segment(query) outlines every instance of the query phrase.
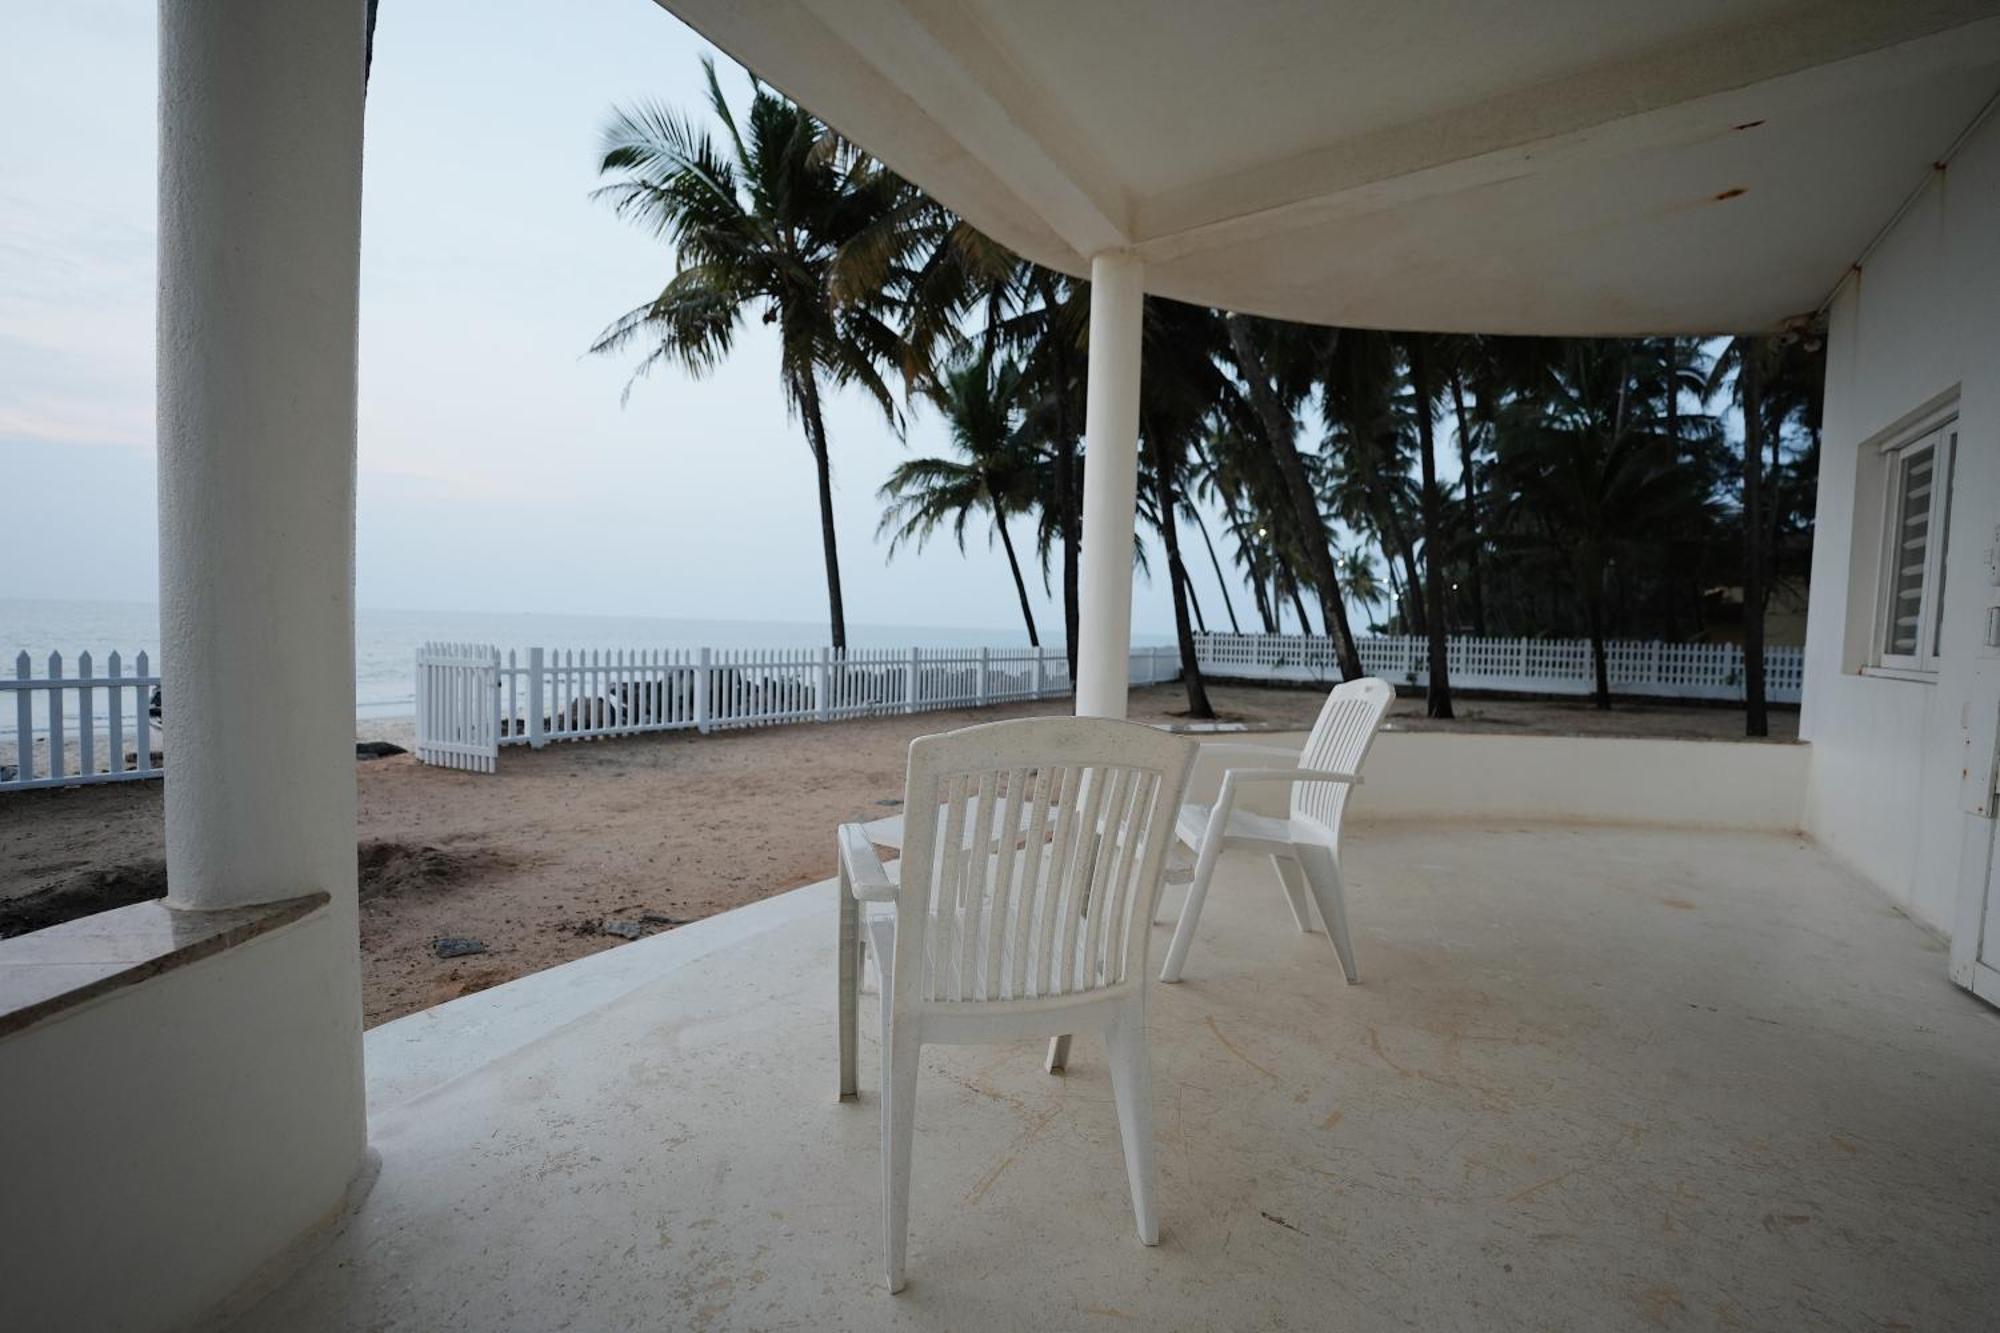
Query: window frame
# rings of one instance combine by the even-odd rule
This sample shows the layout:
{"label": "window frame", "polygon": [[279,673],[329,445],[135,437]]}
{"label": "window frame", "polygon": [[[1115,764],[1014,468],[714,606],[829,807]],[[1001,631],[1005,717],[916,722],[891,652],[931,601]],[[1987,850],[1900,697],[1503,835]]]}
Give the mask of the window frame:
{"label": "window frame", "polygon": [[[1942,607],[1958,429],[1956,404],[1923,420],[1878,447],[1884,467],[1881,534],[1877,556],[1876,607],[1869,663],[1874,673],[1930,680],[1939,670],[1943,618]],[[1896,610],[1897,543],[1902,531],[1901,518],[1906,457],[1928,446],[1932,451],[1931,485],[1917,623],[1916,652],[1905,655],[1889,651],[1889,629]]]}

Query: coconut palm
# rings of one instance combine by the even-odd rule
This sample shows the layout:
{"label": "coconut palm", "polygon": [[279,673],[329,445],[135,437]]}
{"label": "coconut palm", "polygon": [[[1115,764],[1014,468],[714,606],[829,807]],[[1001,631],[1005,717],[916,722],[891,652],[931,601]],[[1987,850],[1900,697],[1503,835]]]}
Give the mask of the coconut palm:
{"label": "coconut palm", "polygon": [[1363,543],[1357,542],[1340,550],[1337,560],[1344,591],[1350,599],[1365,610],[1382,604],[1388,595],[1376,573],[1372,559]]}
{"label": "coconut palm", "polygon": [[1224,336],[1220,320],[1212,310],[1148,295],[1142,317],[1142,354],[1153,372],[1141,377],[1139,422],[1144,468],[1151,493],[1150,515],[1166,553],[1182,668],[1191,718],[1211,719],[1215,716],[1202,679],[1189,618],[1190,585],[1181,554],[1176,515],[1185,502],[1185,477],[1212,405],[1226,386],[1216,358]]}
{"label": "coconut palm", "polygon": [[1716,358],[1710,377],[1710,391],[1721,389],[1724,375],[1730,376],[1729,391],[1740,409],[1742,429],[1741,511],[1743,528],[1743,639],[1746,736],[1768,736],[1768,714],[1764,660],[1764,632],[1771,535],[1766,525],[1764,441],[1768,433],[1776,456],[1779,431],[1770,428],[1763,391],[1765,382],[1774,376],[1781,352],[1777,339],[1746,334],[1732,339]]}
{"label": "coconut palm", "polygon": [[708,110],[723,132],[720,144],[708,131],[672,109],[648,103],[614,110],[603,134],[600,174],[614,179],[597,192],[622,217],[671,242],[678,266],[659,294],[611,323],[590,348],[596,354],[643,348],[634,380],[665,363],[702,376],[727,358],[743,320],[753,312],[779,334],[781,388],[789,411],[802,421],[816,473],[832,647],[845,650],[846,636],[823,401],[825,391],[854,385],[877,404],[894,429],[901,429],[896,402],[881,372],[900,357],[901,340],[886,318],[888,294],[842,279],[842,258],[849,247],[865,252],[911,194],[911,187],[786,98],[755,82],[747,115],[740,124],[720,88],[713,62],[705,59]]}
{"label": "coconut palm", "polygon": [[1029,266],[1022,280],[1020,309],[1003,324],[1001,338],[1020,358],[1033,401],[1028,422],[1049,455],[1041,552],[1045,570],[1052,550],[1059,551],[1066,648],[1072,676],[1076,668],[1080,598],[1080,550],[1081,442],[1085,423],[1085,378],[1089,300],[1089,284],[1038,266]]}
{"label": "coconut palm", "polygon": [[1031,646],[1040,644],[1027,587],[1008,526],[1010,518],[1029,512],[1034,503],[1041,459],[1021,428],[1022,371],[1009,359],[992,368],[982,361],[968,361],[946,370],[927,392],[946,426],[958,458],[919,458],[899,464],[877,494],[886,504],[878,532],[889,534],[889,558],[907,541],[920,550],[938,529],[947,525],[962,552],[971,518],[984,513],[1005,552]]}
{"label": "coconut palm", "polygon": [[1297,446],[1297,408],[1311,388],[1311,368],[1328,338],[1338,338],[1341,333],[1234,314],[1225,317],[1229,358],[1274,456],[1294,521],[1292,525],[1305,568],[1319,596],[1325,629],[1333,639],[1344,678],[1353,679],[1361,674],[1360,661],[1343,604],[1331,546],[1306,464]]}
{"label": "coconut palm", "polygon": [[1402,397],[1397,345],[1393,335],[1370,330],[1342,329],[1324,362],[1321,401],[1327,431],[1328,479],[1334,492],[1335,510],[1345,521],[1375,534],[1403,590],[1402,611],[1404,632],[1424,633],[1423,582],[1416,563],[1413,517],[1421,507],[1418,494],[1410,483],[1411,461],[1408,456],[1413,414]]}
{"label": "coconut palm", "polygon": [[1212,535],[1202,513],[1198,501],[1209,493],[1213,468],[1203,437],[1194,440],[1182,488],[1182,514],[1195,524],[1202,538],[1231,626],[1232,633],[1241,634],[1241,627],[1230,595],[1228,582],[1214,544]]}
{"label": "coconut palm", "polygon": [[1504,539],[1527,558],[1541,557],[1549,571],[1566,577],[1581,607],[1591,642],[1597,708],[1610,707],[1606,650],[1609,581],[1615,564],[1659,551],[1663,539],[1698,522],[1704,517],[1703,498],[1634,388],[1630,345],[1613,341],[1575,340],[1566,344],[1560,360],[1549,368],[1539,394],[1521,394],[1501,410],[1494,472],[1506,498],[1501,514]]}
{"label": "coconut palm", "polygon": [[1428,637],[1427,716],[1437,719],[1451,719],[1453,713],[1448,671],[1448,628],[1444,606],[1445,557],[1442,508],[1436,471],[1434,432],[1437,384],[1429,370],[1436,335],[1410,333],[1403,340],[1409,372],[1419,440],[1419,457],[1422,481],[1421,512],[1424,545],[1425,615]]}
{"label": "coconut palm", "polygon": [[1272,496],[1283,494],[1283,483],[1265,437],[1249,420],[1249,411],[1241,395],[1229,395],[1215,405],[1191,461],[1188,484],[1197,498],[1216,502],[1222,509],[1225,529],[1235,545],[1235,563],[1243,568],[1265,633],[1276,633],[1275,609],[1268,594],[1275,556],[1268,533],[1275,521]]}

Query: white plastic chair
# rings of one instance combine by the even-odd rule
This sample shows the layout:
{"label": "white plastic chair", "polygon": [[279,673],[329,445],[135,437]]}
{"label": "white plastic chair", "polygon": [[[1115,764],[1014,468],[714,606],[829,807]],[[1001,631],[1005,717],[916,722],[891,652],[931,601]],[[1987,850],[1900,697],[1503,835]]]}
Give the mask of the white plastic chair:
{"label": "white plastic chair", "polygon": [[[881,1116],[886,1278],[892,1293],[903,1288],[916,1083],[922,1045],[1000,1043],[1081,1031],[1103,1031],[1140,1240],[1157,1244],[1156,1175],[1145,1020],[1148,941],[1174,822],[1197,747],[1192,741],[1137,724],[1099,719],[1051,718],[1000,722],[918,739],[910,747],[901,860],[885,868],[858,823],[840,828],[840,1094],[855,1096],[860,971],[872,957],[882,980]],[[862,914],[859,903],[893,903],[893,912]]]}
{"label": "white plastic chair", "polygon": [[[1361,781],[1359,772],[1395,694],[1388,681],[1367,677],[1336,686],[1322,708],[1303,750],[1297,754],[1275,747],[1236,745],[1203,747],[1229,761],[1253,765],[1226,769],[1215,805],[1183,804],[1176,822],[1178,840],[1197,850],[1193,878],[1160,974],[1163,982],[1179,981],[1218,857],[1224,850],[1248,850],[1269,855],[1300,931],[1327,928],[1348,984],[1357,980],[1339,863],[1341,821],[1349,790]],[[1292,784],[1288,816],[1263,816],[1236,807],[1243,785],[1267,782]]]}

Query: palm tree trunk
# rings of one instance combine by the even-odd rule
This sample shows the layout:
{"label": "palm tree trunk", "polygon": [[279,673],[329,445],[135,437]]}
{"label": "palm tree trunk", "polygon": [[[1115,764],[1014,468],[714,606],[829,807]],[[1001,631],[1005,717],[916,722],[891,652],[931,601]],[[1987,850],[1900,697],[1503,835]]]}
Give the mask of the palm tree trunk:
{"label": "palm tree trunk", "polygon": [[1197,632],[1203,634],[1208,633],[1203,612],[1195,588],[1189,575],[1183,570],[1181,576],[1181,581],[1191,609]]}
{"label": "palm tree trunk", "polygon": [[1277,459],[1299,524],[1299,540],[1308,560],[1321,603],[1323,620],[1334,640],[1344,679],[1358,679],[1363,672],[1340,592],[1340,587],[1319,505],[1296,446],[1294,424],[1274,392],[1262,358],[1251,337],[1249,323],[1243,315],[1230,314],[1225,321],[1234,353],[1249,387],[1251,401]]}
{"label": "palm tree trunk", "polygon": [[1306,636],[1313,636],[1313,627],[1308,617],[1306,607],[1301,595],[1298,581],[1295,579],[1290,582],[1288,590],[1297,616],[1300,623],[1300,634]]}
{"label": "palm tree trunk", "polygon": [[800,399],[815,466],[822,533],[823,555],[828,591],[831,645],[836,653],[844,652],[847,645],[835,523],[831,492],[830,463],[816,375],[807,372],[800,387]]}
{"label": "palm tree trunk", "polygon": [[1275,635],[1278,631],[1270,599],[1267,595],[1263,573],[1255,558],[1251,557],[1248,563],[1248,579],[1265,635]]}
{"label": "palm tree trunk", "polygon": [[1740,338],[1738,368],[1744,438],[1742,486],[1742,503],[1745,537],[1743,624],[1747,736],[1768,736],[1764,646],[1765,571],[1763,504],[1763,460],[1761,430],[1761,339]]}
{"label": "palm tree trunk", "polygon": [[1671,458],[1677,465],[1680,460],[1679,392],[1678,370],[1679,343],[1677,338],[1670,337],[1665,340],[1666,383],[1664,393],[1665,420]]}
{"label": "palm tree trunk", "polygon": [[1385,499],[1380,506],[1398,557],[1404,565],[1404,578],[1408,601],[1407,619],[1409,623],[1408,633],[1426,633],[1427,620],[1423,613],[1422,598],[1423,583],[1415,557],[1414,544],[1403,526],[1393,501]]}
{"label": "palm tree trunk", "polygon": [[1014,581],[1031,646],[1039,647],[1039,639],[1029,596],[1004,515],[996,517],[995,521]]}
{"label": "palm tree trunk", "polygon": [[1461,461],[1461,478],[1466,507],[1469,596],[1474,636],[1484,637],[1487,633],[1483,580],[1483,560],[1480,503],[1474,443],[1469,427],[1462,377],[1455,373],[1451,381]]}
{"label": "palm tree trunk", "polygon": [[[1404,634],[1420,634],[1426,632],[1420,604],[1423,584],[1417,569],[1413,548],[1398,518],[1393,504],[1377,493],[1372,485],[1367,488],[1369,510],[1387,563],[1391,571],[1392,584],[1397,586],[1404,622]],[[1402,565],[1402,580],[1397,583],[1395,571],[1398,564]]]}
{"label": "palm tree trunk", "polygon": [[1188,701],[1188,717],[1200,720],[1214,719],[1215,714],[1206,693],[1198,662],[1189,613],[1187,576],[1180,553],[1175,515],[1172,476],[1166,449],[1158,431],[1143,431],[1153,464],[1152,468],[1160,534],[1167,555],[1175,616],[1177,640]]}
{"label": "palm tree trunk", "polygon": [[1076,441],[1069,422],[1070,360],[1057,327],[1056,313],[1060,304],[1054,274],[1037,268],[1037,285],[1045,311],[1045,327],[1050,341],[1055,475],[1054,497],[1062,548],[1062,587],[1066,652],[1071,679],[1076,677],[1079,634],[1079,525],[1075,483]]}
{"label": "palm tree trunk", "polygon": [[1586,608],[1594,671],[1594,704],[1599,711],[1607,711],[1611,706],[1609,689],[1602,586],[1603,572],[1599,569],[1594,571],[1591,583],[1586,595]]}
{"label": "palm tree trunk", "polygon": [[1236,536],[1240,553],[1246,566],[1247,578],[1265,634],[1277,633],[1271,608],[1265,594],[1262,572],[1253,547],[1244,541],[1245,523],[1235,497],[1224,489],[1220,494],[1232,534]]}
{"label": "palm tree trunk", "polygon": [[1198,509],[1192,507],[1188,510],[1194,518],[1203,540],[1222,595],[1233,633],[1240,634],[1241,630],[1224,575],[1208,528]]}
{"label": "palm tree trunk", "polygon": [[1447,627],[1444,610],[1442,528],[1436,471],[1433,418],[1426,342],[1428,335],[1418,334],[1409,340],[1409,356],[1416,403],[1421,456],[1421,468],[1428,639],[1427,716],[1447,720],[1453,716],[1448,669]]}

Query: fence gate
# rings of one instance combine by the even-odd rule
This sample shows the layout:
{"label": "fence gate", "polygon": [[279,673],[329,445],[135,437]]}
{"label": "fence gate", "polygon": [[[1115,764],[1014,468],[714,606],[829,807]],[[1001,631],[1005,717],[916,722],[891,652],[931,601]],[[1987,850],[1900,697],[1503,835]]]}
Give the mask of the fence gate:
{"label": "fence gate", "polygon": [[419,760],[428,764],[489,773],[496,771],[499,730],[499,651],[492,645],[428,642],[419,647],[416,665],[416,753]]}

